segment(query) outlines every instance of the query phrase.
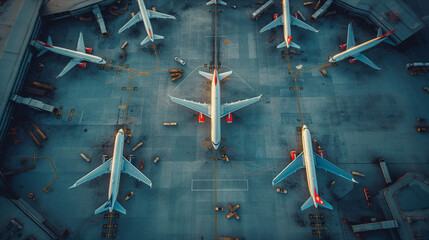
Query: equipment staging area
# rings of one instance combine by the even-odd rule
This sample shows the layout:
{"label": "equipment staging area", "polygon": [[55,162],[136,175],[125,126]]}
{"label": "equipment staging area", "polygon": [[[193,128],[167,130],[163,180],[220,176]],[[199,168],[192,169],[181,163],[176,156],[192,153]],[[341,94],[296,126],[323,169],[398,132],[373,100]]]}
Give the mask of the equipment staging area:
{"label": "equipment staging area", "polygon": [[[49,53],[38,57],[35,47],[23,89],[35,81],[56,87],[44,96],[21,94],[56,107],[55,113],[38,111],[21,104],[16,104],[1,151],[0,239],[63,239],[360,239],[428,239],[429,229],[421,226],[408,238],[403,237],[404,220],[395,229],[353,233],[350,225],[391,220],[385,213],[385,206],[378,200],[387,184],[377,159],[382,157],[387,164],[391,179],[395,182],[408,172],[421,172],[426,179],[400,196],[401,206],[407,206],[407,193],[423,188],[410,203],[414,206],[402,210],[408,213],[429,207],[424,201],[429,195],[427,190],[429,171],[429,134],[415,131],[429,116],[429,95],[422,90],[428,84],[428,75],[410,76],[404,67],[408,63],[428,61],[429,33],[427,26],[396,47],[383,43],[366,51],[365,55],[382,69],[376,70],[359,61],[351,64],[346,60],[331,65],[327,58],[343,50],[338,47],[347,42],[347,25],[352,22],[357,45],[377,36],[377,29],[360,18],[351,16],[334,4],[328,11],[335,9],[336,15],[321,16],[312,22],[308,20],[315,6],[304,6],[302,1],[290,0],[291,17],[298,9],[307,19],[306,23],[319,30],[317,34],[292,25],[293,41],[300,45],[299,55],[275,47],[283,41],[282,26],[260,33],[260,29],[272,21],[274,13],[283,14],[280,0],[256,21],[249,16],[261,6],[252,1],[226,0],[228,5],[206,5],[206,1],[145,1],[146,8],[172,15],[177,19],[150,19],[154,33],[165,37],[141,47],[140,43],[147,35],[142,21],[118,35],[118,30],[140,9],[136,1],[123,1],[115,11],[124,14],[116,16],[109,13],[109,7],[102,11],[108,34],[103,36],[96,21],[81,21],[73,17],[44,23],[39,40],[46,42],[50,35],[53,45],[75,50],[81,31],[87,48],[92,48],[92,54],[106,59],[107,65],[88,63],[86,69],[76,66],[61,78],[56,78],[71,58]],[[354,176],[359,183],[353,183],[322,170],[317,170],[320,197],[332,204],[333,210],[317,207],[301,211],[300,207],[309,196],[305,170],[299,170],[273,187],[270,182],[291,162],[290,151],[301,153],[303,149],[300,128],[306,124],[317,143],[313,149],[320,145],[327,160],[348,173],[355,171],[366,176]],[[152,189],[123,173],[117,200],[127,211],[126,215],[117,212],[94,214],[94,210],[107,201],[110,173],[75,188],[69,189],[77,180],[103,163],[103,155],[113,156],[115,135],[122,127],[127,134],[123,157],[134,155],[134,165],[153,182]],[[232,114],[233,122],[228,125],[225,117],[221,119],[222,141],[216,152],[210,144],[210,118],[199,124],[199,114],[172,102],[169,96],[210,103],[211,83],[197,71],[212,72],[215,54],[220,65],[219,74],[232,70],[232,74],[220,83],[222,104],[263,95],[259,101]],[[39,148],[28,135],[28,128],[35,129],[32,120],[47,136]],[[407,4],[421,17],[423,1],[411,0]],[[225,217],[230,213],[227,204],[238,205],[239,220]],[[172,83],[169,69],[183,69],[182,77]],[[10,227],[13,218],[24,228],[14,232]],[[426,216],[407,227],[421,224],[429,226]],[[366,201],[364,188],[368,188],[371,199]],[[184,59],[185,66],[175,61],[175,56]],[[287,190],[286,194],[276,192],[276,187]],[[122,47],[126,41],[126,55],[124,60]],[[224,207],[226,211],[216,211],[215,206]],[[143,143],[138,149],[132,150],[139,142]],[[174,126],[164,126],[170,122],[178,123]],[[28,213],[21,209],[33,209]],[[90,160],[85,161],[81,153]]]}

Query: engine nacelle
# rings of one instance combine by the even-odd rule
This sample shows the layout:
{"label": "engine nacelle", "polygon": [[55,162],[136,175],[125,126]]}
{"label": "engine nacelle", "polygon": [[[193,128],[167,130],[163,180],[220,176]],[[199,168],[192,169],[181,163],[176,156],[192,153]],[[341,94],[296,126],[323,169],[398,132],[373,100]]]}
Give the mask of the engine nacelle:
{"label": "engine nacelle", "polygon": [[340,45],[340,48],[343,50],[347,48],[347,44],[344,44]]}
{"label": "engine nacelle", "polygon": [[200,112],[199,115],[198,119],[199,123],[204,123],[205,121],[205,115],[204,114]]}
{"label": "engine nacelle", "polygon": [[275,21],[277,19],[279,15],[277,13],[276,14],[275,13],[273,17]]}
{"label": "engine nacelle", "polygon": [[87,67],[87,63],[86,62],[82,62],[78,64],[77,65],[83,68],[86,68]]}
{"label": "engine nacelle", "polygon": [[88,47],[85,47],[86,54],[87,53],[92,53],[93,49]]}
{"label": "engine nacelle", "polygon": [[318,150],[317,153],[320,157],[324,158],[324,151],[322,150]]}
{"label": "engine nacelle", "polygon": [[232,123],[233,120],[232,115],[231,113],[228,113],[227,118],[227,123]]}
{"label": "engine nacelle", "polygon": [[296,151],[291,151],[290,154],[292,160],[293,162],[296,158]]}
{"label": "engine nacelle", "polygon": [[350,65],[351,64],[356,62],[358,60],[354,58],[353,58],[349,60]]}

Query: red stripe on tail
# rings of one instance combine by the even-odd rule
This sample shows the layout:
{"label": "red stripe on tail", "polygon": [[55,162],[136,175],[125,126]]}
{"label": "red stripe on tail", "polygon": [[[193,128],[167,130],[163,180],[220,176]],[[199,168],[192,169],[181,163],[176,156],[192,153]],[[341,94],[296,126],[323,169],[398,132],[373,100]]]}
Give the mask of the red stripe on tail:
{"label": "red stripe on tail", "polygon": [[315,197],[316,202],[320,204],[325,205],[322,200],[318,195],[316,191],[316,189],[314,189]]}

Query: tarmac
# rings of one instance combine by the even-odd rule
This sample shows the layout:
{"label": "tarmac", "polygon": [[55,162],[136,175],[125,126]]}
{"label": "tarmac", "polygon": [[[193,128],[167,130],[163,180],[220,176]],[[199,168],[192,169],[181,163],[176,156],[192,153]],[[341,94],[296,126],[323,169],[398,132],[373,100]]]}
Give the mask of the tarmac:
{"label": "tarmac", "polygon": [[[147,8],[156,7],[157,11],[174,15],[176,20],[151,19],[154,34],[164,35],[165,39],[155,42],[158,53],[139,43],[147,36],[141,22],[118,35],[117,31],[132,17],[127,13],[118,17],[102,12],[110,35],[107,39],[100,34],[96,22],[81,22],[73,18],[47,23],[40,39],[45,41],[50,34],[54,45],[75,49],[80,30],[87,46],[93,48],[93,54],[112,61],[109,71],[89,62],[87,69],[76,67],[60,79],[55,78],[68,62],[68,58],[52,54],[33,59],[27,82],[38,81],[55,86],[56,90],[45,97],[32,97],[62,109],[60,116],[35,111],[24,106],[17,106],[15,113],[17,135],[10,138],[21,139],[18,145],[3,144],[1,164],[2,168],[17,169],[26,164],[17,157],[45,157],[36,160],[36,168],[7,177],[16,194],[26,200],[57,228],[59,234],[70,228],[69,239],[114,239],[113,235],[102,238],[103,233],[116,233],[116,239],[214,239],[216,235],[245,239],[357,239],[341,218],[360,224],[373,217],[384,221],[384,214],[375,200],[372,208],[367,205],[363,192],[365,186],[373,195],[386,186],[381,170],[374,160],[378,157],[384,157],[394,182],[406,172],[417,171],[429,175],[429,136],[416,132],[416,117],[428,118],[429,97],[422,89],[427,83],[428,75],[412,76],[405,71],[405,64],[410,61],[427,61],[427,46],[429,31],[425,28],[406,43],[396,48],[383,43],[364,53],[383,70],[377,71],[359,62],[353,64],[343,61],[326,69],[328,76],[324,77],[319,71],[331,56],[339,52],[347,37],[347,24],[352,20],[357,44],[376,37],[377,30],[365,22],[340,11],[330,18],[321,17],[315,22],[307,22],[320,31],[315,33],[292,26],[293,41],[301,46],[301,55],[285,54],[275,47],[283,40],[281,27],[260,34],[260,29],[271,21],[274,13],[282,13],[278,3],[256,22],[250,16],[260,5],[228,0],[228,6],[218,6],[218,48],[221,72],[233,70],[232,78],[221,85],[221,102],[230,102],[263,94],[261,101],[233,113],[233,124],[228,124],[222,119],[222,144],[230,161],[213,161],[216,153],[207,146],[210,135],[210,122],[198,123],[198,114],[170,101],[167,95],[203,102],[210,102],[210,85],[197,71],[208,71],[213,57],[214,7],[191,1],[145,1]],[[302,152],[301,134],[296,129],[305,123],[323,149],[326,159],[348,172],[353,171],[364,173],[366,177],[357,177],[358,185],[318,169],[319,195],[334,207],[333,211],[317,208],[301,212],[300,207],[309,196],[304,170],[298,171],[273,188],[271,181],[290,161],[290,151]],[[124,156],[135,155],[135,167],[145,160],[142,171],[153,183],[152,190],[123,173],[118,200],[128,213],[116,219],[104,218],[104,214],[94,215],[94,210],[107,201],[108,174],[73,189],[68,189],[75,181],[101,164],[103,154],[112,155],[115,132],[125,126],[131,131],[130,145],[125,144]],[[18,123],[22,115],[29,115],[49,137],[38,149]],[[226,218],[228,211],[215,213],[215,193],[218,206],[239,204],[240,220]],[[386,231],[362,233],[367,239],[393,239]],[[171,83],[168,69],[181,68],[185,71],[181,79]],[[308,17],[312,12],[301,4],[294,10],[299,1],[291,0],[291,12],[298,10]],[[15,216],[14,209],[2,209],[1,225]],[[122,56],[121,45],[128,40],[127,56],[121,67],[130,66],[117,72]],[[42,59],[46,65],[40,73],[35,70]],[[129,12],[138,12],[137,3],[133,0]],[[30,191],[40,197],[34,201],[27,198]],[[287,195],[275,192],[275,187],[286,189]],[[142,140],[143,146],[132,153],[132,148]],[[178,56],[187,64],[182,66],[173,59]],[[82,152],[92,160],[88,163],[80,157]],[[164,126],[163,122],[177,122],[178,126]],[[123,200],[131,190],[135,194],[127,201]],[[295,86],[301,87],[298,102]],[[117,228],[102,228],[113,223],[117,224]],[[326,186],[333,180],[337,181],[331,189]],[[274,34],[278,35],[273,42],[267,42]],[[157,155],[160,159],[157,164],[152,161]],[[219,191],[214,192],[214,178]],[[326,236],[312,233],[326,231]],[[325,217],[310,218],[310,214]],[[299,74],[296,67],[303,64]]]}

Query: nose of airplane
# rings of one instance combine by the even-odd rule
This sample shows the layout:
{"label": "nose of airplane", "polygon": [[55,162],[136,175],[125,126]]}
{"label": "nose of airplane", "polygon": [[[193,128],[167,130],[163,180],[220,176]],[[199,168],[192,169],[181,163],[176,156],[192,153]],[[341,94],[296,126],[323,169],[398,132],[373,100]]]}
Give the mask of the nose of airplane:
{"label": "nose of airplane", "polygon": [[308,129],[306,125],[305,126],[304,124],[302,129],[304,130]]}
{"label": "nose of airplane", "polygon": [[118,134],[122,134],[123,136],[124,132],[123,129],[120,129],[118,132]]}

